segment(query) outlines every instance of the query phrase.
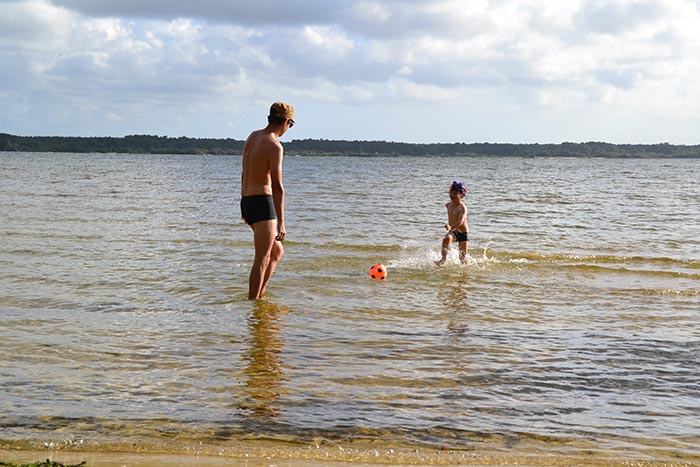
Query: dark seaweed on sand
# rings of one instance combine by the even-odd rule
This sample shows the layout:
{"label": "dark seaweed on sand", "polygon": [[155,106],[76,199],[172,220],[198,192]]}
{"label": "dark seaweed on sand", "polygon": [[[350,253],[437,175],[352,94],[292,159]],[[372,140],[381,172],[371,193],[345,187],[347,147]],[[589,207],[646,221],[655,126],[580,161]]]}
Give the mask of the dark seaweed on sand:
{"label": "dark seaweed on sand", "polygon": [[48,460],[33,463],[23,464],[17,464],[6,462],[0,461],[0,467],[84,467],[87,463],[84,461],[78,464],[64,464],[57,462],[52,461],[47,459]]}

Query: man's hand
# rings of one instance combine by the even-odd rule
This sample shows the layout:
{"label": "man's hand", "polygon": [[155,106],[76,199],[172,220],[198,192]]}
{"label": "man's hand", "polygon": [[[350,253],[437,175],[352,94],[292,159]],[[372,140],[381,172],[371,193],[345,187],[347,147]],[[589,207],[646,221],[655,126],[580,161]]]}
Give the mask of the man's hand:
{"label": "man's hand", "polygon": [[279,229],[278,234],[275,238],[275,240],[280,241],[280,242],[285,240],[286,238],[286,230],[284,226],[280,226]]}

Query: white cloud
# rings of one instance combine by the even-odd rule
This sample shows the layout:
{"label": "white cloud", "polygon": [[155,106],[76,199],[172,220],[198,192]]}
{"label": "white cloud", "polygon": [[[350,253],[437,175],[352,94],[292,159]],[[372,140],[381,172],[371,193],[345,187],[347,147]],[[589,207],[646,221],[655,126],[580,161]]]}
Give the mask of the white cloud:
{"label": "white cloud", "polygon": [[376,23],[383,24],[388,22],[392,17],[392,13],[388,6],[380,2],[374,1],[359,1],[346,10],[348,15],[350,15],[356,19],[359,23]]}
{"label": "white cloud", "polygon": [[[485,122],[501,115],[499,129],[474,124],[498,140],[510,140],[511,122],[520,122],[535,114],[542,123],[532,134],[550,134],[548,140],[598,139],[601,125],[579,128],[582,120],[603,122],[611,115],[629,115],[656,124],[659,134],[680,139],[685,128],[688,141],[696,136],[689,130],[697,121],[700,87],[697,83],[700,34],[697,2],[690,0],[520,0],[357,0],[339,4],[320,0],[260,1],[256,2],[101,0],[0,0],[0,89],[0,130],[28,134],[113,134],[141,132],[198,136],[245,137],[252,124],[246,115],[256,116],[272,96],[291,100],[319,126],[294,128],[298,137],[322,137],[333,123],[313,116],[337,107],[346,115],[382,105],[411,107],[413,114],[452,116],[469,108]],[[465,137],[442,126],[431,131],[428,122],[421,140]],[[364,118],[378,118],[372,130],[399,131],[375,110]],[[371,135],[353,134],[355,126],[346,127],[347,139],[368,139]],[[552,122],[576,121],[577,128],[566,128]],[[634,129],[619,130],[626,139]],[[394,139],[416,138],[412,133]]]}
{"label": "white cloud", "polygon": [[307,26],[303,28],[301,36],[306,43],[308,47],[314,51],[317,58],[321,55],[321,58],[333,58],[333,60],[342,60],[353,48],[353,43],[342,31],[335,27],[319,26]]}
{"label": "white cloud", "polygon": [[204,20],[213,23],[245,24],[250,26],[273,25],[299,25],[325,23],[338,18],[339,11],[336,5],[325,0],[291,0],[281,1],[275,0],[237,1],[203,0],[194,1],[186,0],[52,0],[54,4],[62,6],[87,16],[154,19],[167,21],[180,18],[192,18]]}
{"label": "white cloud", "polygon": [[13,1],[0,3],[0,45],[4,48],[11,48],[15,51],[30,52],[52,49],[62,46],[71,33],[74,14],[64,9],[55,7],[47,3],[38,1]]}
{"label": "white cloud", "polygon": [[582,7],[575,17],[575,22],[585,31],[603,34],[619,34],[636,30],[652,24],[663,17],[665,6],[662,1],[654,0],[593,0],[582,3]]}

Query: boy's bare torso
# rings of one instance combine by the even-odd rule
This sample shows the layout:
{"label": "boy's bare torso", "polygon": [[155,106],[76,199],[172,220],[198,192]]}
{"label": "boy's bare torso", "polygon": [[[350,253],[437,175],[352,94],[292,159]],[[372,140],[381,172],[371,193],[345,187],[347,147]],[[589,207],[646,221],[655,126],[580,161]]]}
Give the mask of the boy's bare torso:
{"label": "boy's bare torso", "polygon": [[457,204],[451,201],[452,202],[447,203],[446,206],[448,214],[448,222],[452,230],[457,230],[463,232],[468,232],[467,217],[467,212],[466,205],[461,201]]}

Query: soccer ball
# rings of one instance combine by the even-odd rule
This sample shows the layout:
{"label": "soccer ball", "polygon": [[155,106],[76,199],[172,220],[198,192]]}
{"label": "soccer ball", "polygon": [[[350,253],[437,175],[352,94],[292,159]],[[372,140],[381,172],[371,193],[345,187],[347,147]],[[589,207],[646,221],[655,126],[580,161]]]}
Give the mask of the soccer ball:
{"label": "soccer ball", "polygon": [[384,280],[387,276],[387,272],[386,269],[383,264],[374,264],[370,269],[369,274],[372,279]]}

